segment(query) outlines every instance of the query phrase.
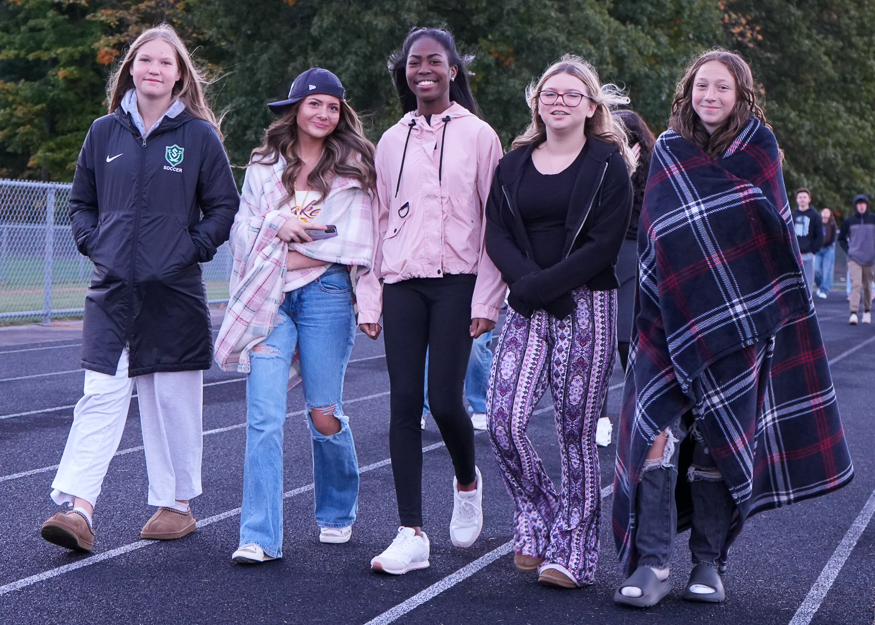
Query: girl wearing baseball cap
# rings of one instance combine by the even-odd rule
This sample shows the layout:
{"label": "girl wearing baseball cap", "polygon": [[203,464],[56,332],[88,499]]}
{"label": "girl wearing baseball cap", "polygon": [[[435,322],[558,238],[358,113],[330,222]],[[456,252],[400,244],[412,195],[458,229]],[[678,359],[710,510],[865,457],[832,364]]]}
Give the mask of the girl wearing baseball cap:
{"label": "girl wearing baseball cap", "polygon": [[353,345],[355,322],[350,268],[370,268],[373,251],[370,192],[376,182],[373,145],[364,138],[359,117],[344,99],[345,91],[337,76],[326,70],[314,67],[296,77],[287,99],[268,105],[278,118],[266,129],[262,145],[254,150],[246,172],[239,211],[232,227],[230,245],[234,259],[228,309],[217,340],[216,358],[222,369],[247,373],[247,437],[239,547],[231,557],[241,564],[255,564],[282,557],[283,428],[287,411],[287,383],[299,370],[303,386],[313,451],[315,514],[321,543],[347,543],[357,512],[359,477],[353,437],[342,404],[343,379]]}

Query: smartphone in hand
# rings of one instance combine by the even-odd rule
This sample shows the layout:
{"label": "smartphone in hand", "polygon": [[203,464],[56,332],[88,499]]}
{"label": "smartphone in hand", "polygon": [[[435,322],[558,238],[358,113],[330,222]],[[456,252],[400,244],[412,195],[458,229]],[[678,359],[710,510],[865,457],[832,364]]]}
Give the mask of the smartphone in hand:
{"label": "smartphone in hand", "polygon": [[316,229],[306,229],[305,232],[314,240],[319,240],[331,238],[337,236],[337,231],[335,225],[327,225],[326,230]]}

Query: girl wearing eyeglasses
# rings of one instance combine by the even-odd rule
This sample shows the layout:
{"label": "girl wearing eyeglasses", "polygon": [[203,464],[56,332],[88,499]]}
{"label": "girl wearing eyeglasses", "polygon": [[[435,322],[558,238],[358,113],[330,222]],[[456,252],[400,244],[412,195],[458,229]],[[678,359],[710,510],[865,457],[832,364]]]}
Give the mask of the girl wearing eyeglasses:
{"label": "girl wearing eyeglasses", "polygon": [[[561,588],[576,588],[593,583],[598,554],[600,507],[600,474],[595,439],[596,426],[615,359],[616,276],[615,264],[629,222],[632,196],[629,171],[635,167],[622,130],[614,122],[610,107],[628,101],[614,85],[601,85],[595,69],[581,58],[569,55],[552,65],[526,94],[533,120],[497,168],[487,206],[486,247],[510,289],[508,314],[498,342],[487,401],[488,430],[502,475],[516,506],[514,517],[514,563],[523,572],[538,572],[540,583]],[[552,393],[561,458],[562,482],[556,489],[526,434],[529,418],[549,385]]]}
{"label": "girl wearing eyeglasses", "polygon": [[452,460],[455,477],[452,486],[454,506],[449,535],[455,547],[472,546],[482,530],[482,479],[475,465],[473,426],[461,399],[472,340],[494,328],[506,289],[483,247],[484,207],[501,147],[494,130],[484,122],[467,82],[466,59],[460,57],[451,33],[438,29],[413,29],[407,36],[401,49],[390,57],[389,67],[406,115],[381,137],[376,154],[378,208],[374,213],[376,249],[372,270],[363,276],[357,286],[360,329],[375,340],[381,332],[380,315],[385,327],[386,360],[390,381],[390,452],[401,527],[390,546],[371,561],[372,570],[396,575],[429,566],[430,541],[423,530],[421,420],[426,353],[429,349],[429,395],[431,411]]}

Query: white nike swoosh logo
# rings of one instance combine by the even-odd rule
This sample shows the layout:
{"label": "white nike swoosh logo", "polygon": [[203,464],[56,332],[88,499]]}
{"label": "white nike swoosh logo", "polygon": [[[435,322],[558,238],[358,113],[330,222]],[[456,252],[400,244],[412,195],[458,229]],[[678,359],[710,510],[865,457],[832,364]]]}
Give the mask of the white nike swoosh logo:
{"label": "white nike swoosh logo", "polygon": [[116,159],[120,157],[124,153],[111,157],[107,156],[106,158],[106,162],[109,163]]}

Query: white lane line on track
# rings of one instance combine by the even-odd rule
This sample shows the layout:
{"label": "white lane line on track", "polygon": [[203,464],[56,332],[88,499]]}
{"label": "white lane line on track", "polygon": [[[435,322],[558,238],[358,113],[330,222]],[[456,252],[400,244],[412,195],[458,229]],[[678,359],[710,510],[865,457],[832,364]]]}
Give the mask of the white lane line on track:
{"label": "white lane line on track", "polygon": [[[7,382],[18,381],[41,378],[62,375],[78,373],[84,373],[85,369],[81,368],[70,370],[37,374],[7,378],[0,378],[0,382]],[[351,364],[385,357],[385,354],[376,356],[366,357],[350,360],[348,364]],[[204,384],[204,387],[236,381],[245,380],[245,377],[219,382]]]}
{"label": "white lane line on track", "polygon": [[875,341],[875,337],[870,337],[869,339],[850,349],[837,356],[829,361],[830,366],[842,360],[848,356],[871,343]]}
{"label": "white lane line on track", "polygon": [[[0,477],[0,483],[47,472],[57,469],[59,465],[52,465]],[[203,436],[213,435],[243,428],[246,426],[246,422],[233,425],[206,431],[203,432]],[[347,405],[382,397],[388,395],[389,391],[379,393],[361,397],[345,401],[344,404]],[[144,450],[143,446],[128,448],[116,452],[113,457],[125,455]],[[300,410],[288,413],[286,417],[299,416],[303,416],[306,410]]]}
{"label": "white lane line on track", "polygon": [[[503,544],[497,548],[411,597],[369,621],[364,625],[387,625],[434,598],[440,594],[472,576],[502,557],[511,553],[513,542],[512,540]],[[613,486],[609,485],[601,489],[601,499],[607,498],[613,491]],[[545,412],[545,408],[537,412]]]}
{"label": "white lane line on track", "polygon": [[[24,412],[5,415],[0,415],[0,420],[45,413],[53,412],[75,408],[75,405],[59,406]],[[204,388],[223,385],[233,383],[241,382],[246,380],[246,376],[202,384]],[[29,377],[39,377],[47,375],[57,375],[63,373],[67,373],[84,372],[83,368],[54,374],[41,374],[34,376],[26,376],[22,378],[0,379],[0,382],[25,379]],[[385,354],[375,356],[365,357],[350,360],[348,364],[352,364],[356,363],[385,358]],[[133,392],[132,397],[137,397],[137,393]]]}
{"label": "white lane line on track", "polygon": [[[0,596],[59,576],[73,571],[105,561],[160,542],[141,540],[124,546],[86,558],[77,562],[53,569],[0,586]],[[236,508],[198,521],[197,524],[199,529],[241,514],[241,508]],[[288,499],[313,490],[315,484],[312,483],[283,493],[283,499]],[[390,465],[390,460],[386,459],[360,468],[360,475]],[[446,445],[441,442],[423,448],[423,453],[441,448]],[[388,393],[382,393],[374,396],[384,395]],[[365,400],[361,398],[357,401]]]}
{"label": "white lane line on track", "polygon": [[44,350],[60,349],[76,347],[80,347],[82,343],[75,343],[73,344],[62,345],[54,346],[48,346],[36,348],[29,348],[14,350],[0,351],[0,356],[8,354],[12,354],[21,353]]}
{"label": "white lane line on track", "polygon": [[821,604],[864,531],[870,522],[875,511],[875,492],[874,490],[869,499],[829,560],[794,616],[788,625],[808,625],[818,610]]}

